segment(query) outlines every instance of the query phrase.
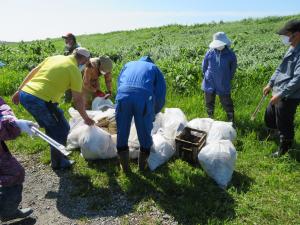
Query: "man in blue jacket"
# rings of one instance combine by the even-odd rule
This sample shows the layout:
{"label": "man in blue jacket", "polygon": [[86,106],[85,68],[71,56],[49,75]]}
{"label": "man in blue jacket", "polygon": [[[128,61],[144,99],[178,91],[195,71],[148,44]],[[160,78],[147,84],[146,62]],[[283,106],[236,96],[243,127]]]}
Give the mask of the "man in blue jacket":
{"label": "man in blue jacket", "polygon": [[166,85],[164,77],[162,73],[149,56],[145,56],[140,59],[141,60],[128,62],[123,68],[118,79],[118,86],[116,100],[117,104],[116,109],[117,137],[117,148],[121,166],[124,172],[128,172],[130,170],[129,165],[129,154],[128,141],[132,119],[134,117],[138,137],[140,144],[140,150],[138,162],[140,171],[145,170],[147,159],[150,153],[150,149],[153,143],[151,135],[151,131],[153,126],[153,122],[156,114],[161,111],[165,103],[166,89]]}
{"label": "man in blue jacket", "polygon": [[275,158],[281,156],[287,152],[292,146],[294,135],[294,118],[298,104],[300,103],[300,20],[291,20],[278,32],[284,44],[290,46],[281,63],[275,71],[268,84],[263,91],[264,95],[267,95],[272,89],[272,97],[265,113],[265,122],[267,126],[272,129],[278,129],[280,137],[280,144],[278,150],[272,154]]}

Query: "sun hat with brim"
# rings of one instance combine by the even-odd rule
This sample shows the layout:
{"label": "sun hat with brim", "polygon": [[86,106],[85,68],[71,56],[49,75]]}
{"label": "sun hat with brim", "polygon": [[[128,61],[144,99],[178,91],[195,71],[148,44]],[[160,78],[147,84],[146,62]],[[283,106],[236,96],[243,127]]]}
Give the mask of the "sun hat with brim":
{"label": "sun hat with brim", "polygon": [[113,63],[111,59],[109,57],[104,55],[105,56],[101,56],[99,57],[100,65],[101,70],[102,70],[106,73],[108,73],[112,71]]}
{"label": "sun hat with brim", "polygon": [[228,46],[232,45],[231,44],[231,42],[228,38],[224,32],[218,32],[213,35],[213,40],[209,45],[210,48],[216,48],[227,45]]}
{"label": "sun hat with brim", "polygon": [[284,35],[290,32],[291,33],[300,32],[300,20],[291,20],[287,22],[277,33],[280,35]]}
{"label": "sun hat with brim", "polygon": [[2,67],[6,65],[4,63],[0,61],[0,67]]}

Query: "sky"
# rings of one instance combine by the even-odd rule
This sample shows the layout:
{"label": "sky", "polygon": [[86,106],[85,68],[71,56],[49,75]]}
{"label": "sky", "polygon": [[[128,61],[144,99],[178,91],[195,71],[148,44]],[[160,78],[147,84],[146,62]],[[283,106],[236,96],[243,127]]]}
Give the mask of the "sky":
{"label": "sky", "polygon": [[200,23],[227,21],[234,21],[246,18],[258,18],[268,16],[279,16],[300,14],[300,7],[299,0],[190,0],[103,0],[0,0],[0,19],[1,23],[0,38],[1,41],[27,41],[41,39],[60,37],[69,32],[79,35],[83,34],[104,33],[122,30],[129,30],[148,27],[154,27],[171,24],[179,24],[188,25]]}

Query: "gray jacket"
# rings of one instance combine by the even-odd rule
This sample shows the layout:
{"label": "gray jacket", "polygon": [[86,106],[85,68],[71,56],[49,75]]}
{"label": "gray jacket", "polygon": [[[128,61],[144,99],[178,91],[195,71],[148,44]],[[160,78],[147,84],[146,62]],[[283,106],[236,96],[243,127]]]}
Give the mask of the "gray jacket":
{"label": "gray jacket", "polygon": [[294,48],[290,47],[292,48],[289,49],[284,57],[282,62],[275,71],[270,80],[268,85],[272,88],[273,92],[273,96],[278,95],[282,98],[287,98],[300,99],[300,44],[299,44]]}

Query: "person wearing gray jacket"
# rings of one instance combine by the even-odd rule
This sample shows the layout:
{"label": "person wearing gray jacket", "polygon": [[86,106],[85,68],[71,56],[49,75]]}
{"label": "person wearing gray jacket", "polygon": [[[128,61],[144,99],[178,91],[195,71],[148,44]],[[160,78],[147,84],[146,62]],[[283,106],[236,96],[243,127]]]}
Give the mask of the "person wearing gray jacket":
{"label": "person wearing gray jacket", "polygon": [[300,20],[292,20],[287,22],[283,28],[278,31],[283,43],[290,46],[281,63],[275,71],[268,84],[263,90],[263,95],[268,95],[272,89],[272,97],[265,113],[265,122],[268,128],[274,129],[278,129],[280,137],[280,142],[278,150],[271,155],[275,157],[279,157],[283,155],[292,147],[294,136],[294,118],[297,107],[300,102]]}

